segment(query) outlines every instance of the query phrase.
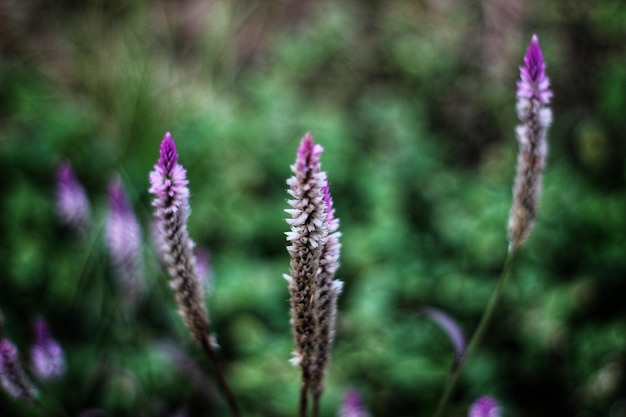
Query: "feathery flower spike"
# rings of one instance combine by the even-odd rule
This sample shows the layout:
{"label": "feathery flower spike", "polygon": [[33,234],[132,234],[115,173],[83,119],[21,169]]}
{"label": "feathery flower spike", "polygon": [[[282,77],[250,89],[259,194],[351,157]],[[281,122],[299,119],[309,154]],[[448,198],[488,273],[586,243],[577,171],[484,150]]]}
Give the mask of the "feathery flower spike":
{"label": "feathery flower spike", "polygon": [[35,398],[36,392],[32,384],[27,378],[22,366],[19,362],[17,348],[7,339],[0,340],[0,384],[9,395],[16,399],[31,401]]}
{"label": "feathery flower spike", "polygon": [[85,191],[81,184],[77,180],[70,162],[64,161],[57,169],[57,178],[56,201],[57,209],[59,216],[64,223],[68,225],[78,234],[82,236],[85,235],[90,224],[90,204]]}
{"label": "feathery flower spike", "polygon": [[345,393],[343,401],[340,409],[338,415],[340,417],[369,417],[370,415],[366,409],[362,395],[358,391],[354,389],[350,389]]}
{"label": "feathery flower spike", "polygon": [[190,212],[188,183],[185,170],[178,162],[178,156],[174,141],[168,131],[161,144],[159,160],[150,174],[150,187],[149,192],[155,196],[152,203],[155,208],[155,217],[158,230],[161,258],[165,264],[171,279],[170,285],[173,290],[186,325],[190,331],[193,339],[200,344],[207,341],[209,329],[209,323],[208,314],[197,276],[196,260],[193,252],[194,244],[189,236],[187,228],[187,220]]}
{"label": "feathery flower spike", "polygon": [[500,408],[498,404],[495,399],[489,396],[482,396],[475,401],[471,406],[468,413],[468,417],[500,417]]}
{"label": "feathery flower spike", "polygon": [[334,335],[337,299],[341,291],[343,282],[333,279],[340,263],[338,261],[340,248],[338,227],[340,222],[334,216],[334,210],[326,173],[321,170],[320,158],[323,148],[315,144],[311,133],[307,133],[300,143],[295,163],[290,167],[294,175],[286,181],[289,186],[288,192],[292,198],[287,201],[291,208],[284,211],[291,216],[285,220],[290,226],[290,231],[285,234],[290,244],[287,248],[291,258],[290,274],[285,276],[289,284],[291,308],[291,323],[296,351],[292,362],[301,366],[302,380],[300,398],[300,416],[306,415],[307,394],[314,395],[313,413],[315,417],[319,411],[319,400],[323,390],[322,382],[326,365],[330,357],[330,350]]}
{"label": "feathery flower spike", "polygon": [[288,192],[293,199],[287,201],[292,208],[284,210],[292,217],[285,220],[290,226],[291,231],[286,233],[286,238],[291,244],[287,248],[291,258],[290,274],[285,276],[289,284],[292,331],[296,348],[293,362],[301,367],[303,379],[303,388],[308,391],[314,357],[316,353],[316,339],[319,331],[315,305],[315,287],[322,251],[327,239],[326,221],[327,216],[323,189],[326,185],[326,174],[320,170],[319,158],[323,150],[322,146],[314,144],[312,134],[307,133],[299,146],[295,163],[291,168],[294,175],[286,181],[289,186]]}
{"label": "feathery flower spike", "polygon": [[524,58],[524,65],[520,67],[520,80],[517,84],[517,108],[518,116],[522,124],[516,128],[516,134],[519,146],[516,175],[513,191],[514,196],[508,224],[508,232],[510,244],[509,251],[514,251],[524,243],[530,234],[535,222],[542,183],[542,173],[545,166],[547,151],[547,131],[552,119],[552,113],[548,105],[552,97],[549,80],[545,71],[546,66],[537,36],[533,35]]}
{"label": "feathery flower spike", "polygon": [[33,367],[33,371],[43,380],[53,380],[59,378],[65,371],[65,360],[63,350],[58,342],[51,337],[48,326],[43,318],[37,318],[34,324],[35,342],[31,349],[31,362]]}
{"label": "feathery flower spike", "polygon": [[106,227],[107,245],[121,285],[126,306],[132,308],[144,293],[145,283],[141,268],[141,231],[139,223],[133,212],[126,193],[119,179],[117,178],[110,183],[108,192],[109,196],[109,212]]}

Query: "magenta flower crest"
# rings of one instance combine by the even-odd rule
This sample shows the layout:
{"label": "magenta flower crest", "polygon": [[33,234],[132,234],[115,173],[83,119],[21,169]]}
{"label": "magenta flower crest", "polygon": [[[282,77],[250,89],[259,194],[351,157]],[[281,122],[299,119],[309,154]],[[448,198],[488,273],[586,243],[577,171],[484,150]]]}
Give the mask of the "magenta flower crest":
{"label": "magenta flower crest", "polygon": [[187,226],[187,220],[190,212],[188,183],[185,170],[178,162],[178,156],[173,138],[168,132],[162,142],[158,161],[150,175],[150,187],[149,192],[154,195],[152,204],[155,208],[156,240],[159,246],[159,256],[165,265],[171,278],[170,285],[180,308],[180,312],[194,340],[201,344],[210,343],[208,339],[209,321],[197,271],[197,263],[193,251],[195,245],[189,236]]}
{"label": "magenta flower crest", "polygon": [[57,178],[56,201],[57,209],[60,219],[80,235],[85,235],[90,224],[90,204],[84,189],[77,179],[71,164],[66,160],[57,168]]}
{"label": "magenta flower crest", "polygon": [[500,406],[493,397],[487,396],[482,396],[475,401],[471,406],[468,413],[468,417],[500,417]]}
{"label": "magenta flower crest", "polygon": [[53,380],[59,378],[65,371],[65,359],[63,350],[60,344],[51,337],[49,329],[44,319],[38,318],[34,324],[35,342],[31,350],[31,361],[35,374],[43,380]]}
{"label": "magenta flower crest", "polygon": [[19,361],[17,348],[7,339],[0,340],[0,384],[5,391],[13,398],[27,401],[31,401],[35,398],[36,394],[35,388],[27,378],[23,368]]}
{"label": "magenta flower crest", "polygon": [[185,169],[178,162],[178,155],[174,141],[169,131],[165,136],[162,142],[160,152],[160,156],[156,165],[154,166],[155,170],[150,173],[150,181],[151,187],[148,191],[158,197],[152,202],[155,207],[172,211],[182,210],[185,217],[185,222],[189,209],[188,201],[189,195],[188,182]]}
{"label": "magenta flower crest", "polygon": [[549,88],[550,84],[549,77],[545,74],[546,66],[537,35],[533,35],[524,58],[524,65],[520,67],[520,73],[521,79],[517,84],[518,89],[517,94],[518,99],[525,99],[529,100],[534,99],[545,105],[548,105],[553,95]]}
{"label": "magenta flower crest", "polygon": [[128,308],[132,308],[141,297],[145,289],[145,284],[141,266],[141,229],[138,221],[132,209],[126,193],[119,179],[114,179],[109,186],[109,212],[106,225],[106,243],[122,289],[125,303]]}

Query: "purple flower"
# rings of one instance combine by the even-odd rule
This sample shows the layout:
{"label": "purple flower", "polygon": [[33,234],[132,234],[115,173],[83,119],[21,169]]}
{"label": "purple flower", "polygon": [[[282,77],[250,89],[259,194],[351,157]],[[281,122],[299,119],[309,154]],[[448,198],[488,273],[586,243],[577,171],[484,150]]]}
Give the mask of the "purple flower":
{"label": "purple flower", "polygon": [[31,350],[31,360],[34,372],[43,380],[53,380],[59,378],[65,371],[65,362],[64,353],[59,343],[51,337],[48,327],[44,319],[39,318],[34,322],[35,342]]}
{"label": "purple flower", "polygon": [[535,99],[544,105],[548,105],[553,95],[549,88],[550,81],[545,72],[546,66],[539,43],[538,36],[534,34],[528,47],[524,60],[524,65],[520,67],[520,73],[521,79],[517,84],[518,89],[517,94],[518,99],[524,99],[528,100]]}
{"label": "purple flower", "polygon": [[164,263],[171,278],[170,286],[172,287],[186,325],[189,329],[194,340],[201,344],[208,343],[209,320],[203,296],[198,279],[196,259],[193,253],[194,244],[189,236],[187,228],[187,220],[190,212],[188,183],[185,170],[178,162],[178,155],[172,137],[168,131],[161,144],[160,156],[150,175],[150,187],[149,192],[155,196],[152,203],[155,208],[155,216],[160,256]]}
{"label": "purple flower", "polygon": [[90,205],[85,191],[77,179],[70,163],[67,161],[61,164],[57,170],[57,187],[56,194],[57,210],[62,221],[71,227],[74,231],[80,235],[85,235],[90,224]]}
{"label": "purple flower", "polygon": [[287,249],[291,257],[290,275],[284,275],[289,284],[292,330],[296,347],[294,362],[301,367],[303,379],[303,389],[308,390],[318,399],[322,392],[322,382],[325,366],[330,356],[330,348],[334,333],[337,297],[341,291],[342,283],[333,279],[338,266],[339,244],[338,220],[334,216],[334,210],[325,172],[321,171],[319,158],[324,148],[313,143],[313,135],[307,132],[298,149],[295,164],[290,167],[294,175],[286,182],[289,186],[288,192],[293,198],[287,201],[291,208],[284,210],[291,216],[286,220],[291,230],[285,234],[290,244]]}
{"label": "purple flower", "polygon": [[487,396],[482,396],[475,401],[471,406],[468,413],[468,417],[500,417],[500,409],[499,405],[493,397]]}
{"label": "purple flower", "polygon": [[22,366],[19,362],[17,348],[11,342],[3,338],[0,342],[0,384],[5,391],[14,398],[27,401],[31,401],[36,397],[36,392],[32,384],[27,378]]}
{"label": "purple flower", "polygon": [[359,391],[351,389],[345,393],[344,397],[343,402],[339,411],[339,417],[369,417],[369,414],[365,406],[363,398]]}
{"label": "purple flower", "polygon": [[110,254],[123,291],[125,303],[128,307],[134,306],[146,289],[141,267],[141,231],[139,223],[132,210],[127,196],[119,179],[114,179],[109,186],[109,212],[106,225],[106,240],[108,248]]}
{"label": "purple flower", "polygon": [[542,175],[547,154],[547,131],[552,119],[551,109],[547,107],[553,94],[549,89],[549,80],[545,72],[546,67],[539,44],[537,36],[533,35],[524,59],[524,66],[520,67],[521,80],[517,83],[517,111],[522,124],[515,129],[519,147],[515,181],[513,189],[514,196],[508,223],[508,230],[510,245],[508,250],[513,251],[520,247],[527,239],[533,228],[536,218],[542,182]]}
{"label": "purple flower", "polygon": [[466,343],[465,338],[461,329],[457,322],[451,317],[441,310],[429,307],[424,310],[425,315],[438,324],[447,335],[453,345],[455,353],[455,362],[458,364],[462,357],[465,351]]}

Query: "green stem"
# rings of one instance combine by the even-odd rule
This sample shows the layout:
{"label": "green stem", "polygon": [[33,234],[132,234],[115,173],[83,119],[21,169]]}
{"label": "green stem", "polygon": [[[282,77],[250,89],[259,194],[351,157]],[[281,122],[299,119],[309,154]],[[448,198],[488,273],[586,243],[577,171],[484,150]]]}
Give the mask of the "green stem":
{"label": "green stem", "polygon": [[516,249],[508,252],[500,278],[483,314],[477,328],[473,334],[464,353],[447,379],[436,410],[433,416],[440,417],[443,413],[450,397],[463,370],[467,361],[480,343],[485,332],[492,318],[509,278],[512,265],[516,254]]}

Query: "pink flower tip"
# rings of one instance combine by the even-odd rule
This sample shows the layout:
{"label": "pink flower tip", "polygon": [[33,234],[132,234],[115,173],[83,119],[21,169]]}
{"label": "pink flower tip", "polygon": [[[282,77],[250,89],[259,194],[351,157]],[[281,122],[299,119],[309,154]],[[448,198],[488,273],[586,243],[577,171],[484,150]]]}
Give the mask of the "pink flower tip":
{"label": "pink flower tip", "polygon": [[489,396],[482,396],[477,399],[471,406],[468,413],[468,417],[500,417],[500,407],[495,399]]}
{"label": "pink flower tip", "polygon": [[313,136],[311,132],[307,132],[303,138],[298,149],[296,161],[296,171],[300,173],[305,173],[314,167],[319,166],[319,159],[323,149],[321,145],[316,145],[313,140]]}
{"label": "pink flower tip", "polygon": [[520,67],[520,75],[521,79],[517,84],[518,89],[517,94],[518,99],[530,99],[534,98],[544,105],[548,105],[554,93],[549,89],[550,85],[549,77],[545,74],[546,66],[543,56],[538,37],[534,34],[528,47],[524,59],[524,65]]}

